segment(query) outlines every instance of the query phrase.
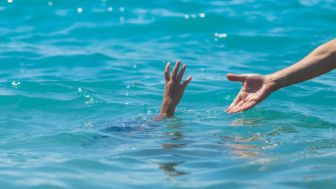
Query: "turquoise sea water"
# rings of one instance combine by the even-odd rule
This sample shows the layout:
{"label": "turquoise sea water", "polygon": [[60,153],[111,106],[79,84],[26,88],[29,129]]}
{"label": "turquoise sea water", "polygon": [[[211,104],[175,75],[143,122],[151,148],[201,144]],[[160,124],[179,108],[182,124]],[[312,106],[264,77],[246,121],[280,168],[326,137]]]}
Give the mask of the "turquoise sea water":
{"label": "turquoise sea water", "polygon": [[[254,73],[267,74],[290,65],[304,56],[318,45],[335,37],[336,25],[336,3],[331,0],[289,0],[281,1],[237,0],[232,1],[150,0],[141,1],[131,0],[107,1],[91,0],[72,1],[66,0],[43,1],[31,0],[0,0],[0,9],[0,188],[82,188],[201,188],[336,188],[336,73],[332,72],[320,78],[278,91],[253,110],[229,116],[224,111],[240,88],[240,84],[228,82],[224,75],[228,73]],[[194,76],[174,118],[158,123],[150,121],[159,111],[163,89],[163,71],[165,62],[180,59],[188,65],[187,74]]]}

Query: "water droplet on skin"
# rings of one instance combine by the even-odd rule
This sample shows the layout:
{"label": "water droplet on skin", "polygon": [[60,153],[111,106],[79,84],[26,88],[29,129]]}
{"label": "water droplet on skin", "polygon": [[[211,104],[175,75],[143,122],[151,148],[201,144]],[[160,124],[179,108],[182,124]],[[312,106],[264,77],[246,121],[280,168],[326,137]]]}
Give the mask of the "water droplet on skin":
{"label": "water droplet on skin", "polygon": [[77,13],[80,14],[83,12],[83,8],[79,7],[78,9],[77,7]]}

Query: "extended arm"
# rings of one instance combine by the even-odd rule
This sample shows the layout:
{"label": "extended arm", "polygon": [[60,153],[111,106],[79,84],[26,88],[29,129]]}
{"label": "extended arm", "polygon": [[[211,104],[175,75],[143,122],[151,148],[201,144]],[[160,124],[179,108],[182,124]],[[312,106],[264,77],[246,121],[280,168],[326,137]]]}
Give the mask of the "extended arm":
{"label": "extended arm", "polygon": [[164,74],[165,76],[165,83],[163,99],[161,107],[160,113],[156,118],[156,120],[161,120],[165,118],[173,116],[176,108],[183,96],[185,90],[192,78],[190,75],[182,84],[181,82],[183,78],[184,73],[186,69],[186,65],[183,65],[181,71],[180,68],[180,61],[177,61],[175,65],[171,75],[170,74],[170,63],[167,63]]}
{"label": "extended arm", "polygon": [[336,39],[328,42],[322,45],[315,49],[309,54],[304,58],[297,63],[284,69],[272,74],[265,76],[276,83],[276,88],[280,88],[284,87],[304,81],[308,80],[328,72],[336,68]]}
{"label": "extended arm", "polygon": [[261,102],[273,92],[281,88],[301,82],[305,81],[323,74],[328,72],[336,68],[336,39],[335,39],[320,46],[314,50],[308,55],[304,58],[295,64],[284,69],[269,75],[265,76],[254,74],[244,74],[242,75],[228,74],[227,77],[230,81],[238,81],[243,83],[243,86],[235,99],[230,106],[225,110],[229,113],[234,113],[247,110],[253,107]]}

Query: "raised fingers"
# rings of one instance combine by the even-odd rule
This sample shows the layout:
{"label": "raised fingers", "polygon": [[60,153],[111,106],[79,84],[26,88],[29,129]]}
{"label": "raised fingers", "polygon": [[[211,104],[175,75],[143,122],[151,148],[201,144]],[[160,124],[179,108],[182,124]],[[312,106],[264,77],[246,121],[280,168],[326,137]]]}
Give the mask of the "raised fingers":
{"label": "raised fingers", "polygon": [[185,63],[182,67],[182,68],[178,74],[176,81],[179,83],[180,83],[183,77],[184,73],[186,69],[186,66]]}
{"label": "raised fingers", "polygon": [[175,80],[178,73],[178,72],[180,65],[180,61],[178,61],[180,60],[176,61],[176,63],[172,72],[171,78],[174,80]]}
{"label": "raised fingers", "polygon": [[166,65],[164,73],[165,77],[165,81],[168,82],[170,79],[170,65],[169,61]]}
{"label": "raised fingers", "polygon": [[192,79],[191,75],[190,77],[189,75],[188,77],[183,83],[181,86],[184,88],[186,88]]}

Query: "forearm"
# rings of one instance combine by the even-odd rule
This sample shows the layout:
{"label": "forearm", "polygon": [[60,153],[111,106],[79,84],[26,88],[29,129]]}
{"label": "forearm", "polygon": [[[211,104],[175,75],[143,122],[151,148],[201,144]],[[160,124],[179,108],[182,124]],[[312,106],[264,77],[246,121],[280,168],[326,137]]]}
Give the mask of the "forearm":
{"label": "forearm", "polygon": [[295,64],[282,70],[266,76],[269,79],[275,82],[276,84],[275,90],[281,88],[301,82],[305,81],[323,74],[328,72],[336,68],[336,39],[328,42],[320,46],[314,50],[308,55],[304,58]]}
{"label": "forearm", "polygon": [[165,118],[172,117],[175,113],[176,106],[174,104],[173,106],[172,100],[168,99],[164,99],[161,106],[160,113],[157,117],[157,120],[161,120]]}

